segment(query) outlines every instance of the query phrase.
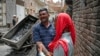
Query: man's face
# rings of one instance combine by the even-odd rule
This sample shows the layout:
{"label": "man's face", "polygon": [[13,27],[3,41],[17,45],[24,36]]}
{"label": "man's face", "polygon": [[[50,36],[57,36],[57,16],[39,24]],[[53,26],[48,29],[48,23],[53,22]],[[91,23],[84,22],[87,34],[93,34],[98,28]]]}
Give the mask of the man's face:
{"label": "man's face", "polygon": [[49,17],[49,15],[46,11],[42,11],[39,13],[39,17],[41,21],[42,22],[47,22]]}
{"label": "man's face", "polygon": [[13,18],[16,18],[16,16],[13,16]]}

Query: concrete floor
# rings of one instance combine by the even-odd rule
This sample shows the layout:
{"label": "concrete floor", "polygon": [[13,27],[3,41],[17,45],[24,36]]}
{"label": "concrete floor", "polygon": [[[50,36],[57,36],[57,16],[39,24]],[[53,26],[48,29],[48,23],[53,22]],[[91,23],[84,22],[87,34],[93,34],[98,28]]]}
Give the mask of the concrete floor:
{"label": "concrete floor", "polygon": [[0,44],[0,56],[36,56],[36,49],[35,44],[33,48],[23,49],[19,50],[19,51],[17,50],[13,50],[11,47],[4,44]]}
{"label": "concrete floor", "polygon": [[5,56],[11,52],[12,51],[11,47],[8,46],[4,44],[0,44],[0,56]]}

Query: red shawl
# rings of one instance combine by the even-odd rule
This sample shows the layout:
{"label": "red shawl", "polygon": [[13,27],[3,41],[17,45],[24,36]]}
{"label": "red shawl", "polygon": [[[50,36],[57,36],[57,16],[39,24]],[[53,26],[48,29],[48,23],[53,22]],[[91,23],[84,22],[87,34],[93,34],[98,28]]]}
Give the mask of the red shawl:
{"label": "red shawl", "polygon": [[55,30],[56,28],[56,37],[55,35],[54,39],[48,46],[51,52],[53,52],[54,47],[57,42],[61,37],[64,30],[65,29],[69,30],[70,33],[71,31],[71,37],[74,45],[75,43],[75,37],[76,39],[75,35],[75,31],[73,22],[69,15],[65,13],[62,13],[58,14],[56,23],[55,26],[56,24]]}

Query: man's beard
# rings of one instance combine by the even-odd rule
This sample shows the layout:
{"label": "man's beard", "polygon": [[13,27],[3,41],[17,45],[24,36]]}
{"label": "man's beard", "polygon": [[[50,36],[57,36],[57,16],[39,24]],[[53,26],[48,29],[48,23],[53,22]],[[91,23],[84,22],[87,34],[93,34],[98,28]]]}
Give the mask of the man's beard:
{"label": "man's beard", "polygon": [[41,19],[41,22],[44,23],[48,21],[48,19]]}

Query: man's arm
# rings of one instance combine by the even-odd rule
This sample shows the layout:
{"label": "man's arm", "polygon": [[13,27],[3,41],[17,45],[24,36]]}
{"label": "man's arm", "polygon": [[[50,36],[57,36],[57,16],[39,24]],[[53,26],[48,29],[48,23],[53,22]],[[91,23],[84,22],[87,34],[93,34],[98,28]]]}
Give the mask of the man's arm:
{"label": "man's arm", "polygon": [[38,50],[43,52],[46,56],[51,56],[51,55],[47,49],[45,47],[42,42],[36,42],[37,46],[38,46]]}
{"label": "man's arm", "polygon": [[38,46],[38,50],[41,51],[43,51],[47,56],[51,56],[49,54],[49,52],[45,47],[41,41],[39,30],[36,24],[33,29],[33,40],[36,44]]}

